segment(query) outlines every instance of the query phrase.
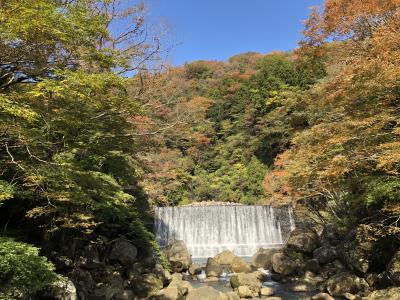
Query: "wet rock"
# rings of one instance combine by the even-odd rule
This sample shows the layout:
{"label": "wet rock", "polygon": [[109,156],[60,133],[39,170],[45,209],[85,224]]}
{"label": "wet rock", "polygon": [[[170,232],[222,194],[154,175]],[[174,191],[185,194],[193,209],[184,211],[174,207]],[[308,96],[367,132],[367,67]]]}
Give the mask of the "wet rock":
{"label": "wet rock", "polygon": [[312,300],[336,300],[333,297],[326,293],[319,293],[315,295],[312,298]]}
{"label": "wet rock", "polygon": [[201,287],[197,289],[192,290],[188,295],[186,299],[187,300],[226,300],[226,295],[209,286],[204,286],[206,287]]}
{"label": "wet rock", "polygon": [[137,250],[135,246],[129,242],[125,240],[118,240],[113,244],[109,257],[111,260],[118,261],[122,265],[124,266],[133,264],[136,258],[137,254]]}
{"label": "wet rock", "polygon": [[215,259],[211,258],[207,259],[206,272],[207,277],[219,277],[222,273],[223,270],[221,266]]}
{"label": "wet rock", "polygon": [[254,274],[259,281],[264,282],[268,280],[268,274],[264,272],[260,271],[256,271],[251,274]]}
{"label": "wet rock", "polygon": [[252,271],[250,266],[244,259],[239,257],[235,257],[232,262],[231,264],[231,268],[233,272],[238,273],[248,273]]}
{"label": "wet rock", "polygon": [[178,273],[176,273],[171,276],[173,278],[168,286],[170,288],[178,288],[179,292],[181,295],[185,295],[192,290],[194,289],[190,283],[190,282],[183,280],[183,278],[182,274]]}
{"label": "wet rock", "polygon": [[287,248],[290,248],[299,251],[307,253],[311,253],[318,247],[319,243],[319,238],[317,234],[314,230],[308,229],[297,229],[293,231],[292,232],[286,245]]}
{"label": "wet rock", "polygon": [[204,279],[203,282],[206,282],[204,283],[209,282],[218,282],[219,280],[219,278],[217,277],[208,277]]}
{"label": "wet rock", "polygon": [[326,284],[327,291],[333,296],[343,296],[347,293],[357,294],[358,293],[367,291],[369,287],[367,283],[364,279],[360,278],[356,275],[345,272],[340,273],[335,275],[330,278],[329,279]]}
{"label": "wet rock", "polygon": [[400,285],[400,250],[396,252],[388,264],[386,273],[390,280],[396,285]]}
{"label": "wet rock", "polygon": [[193,275],[197,275],[201,273],[202,269],[202,267],[201,266],[196,264],[192,264],[189,268],[189,274]]}
{"label": "wet rock", "polygon": [[249,288],[248,286],[239,286],[237,289],[237,293],[240,298],[248,298],[257,297],[258,295],[259,294]]}
{"label": "wet rock", "polygon": [[191,257],[187,248],[184,242],[180,240],[175,240],[169,245],[168,245],[164,251],[166,256],[170,263],[172,271],[175,272],[181,272],[187,270],[191,264]]}
{"label": "wet rock", "polygon": [[75,286],[73,282],[65,278],[62,279],[57,281],[52,284],[48,287],[46,289],[43,294],[43,297],[52,299],[57,300],[76,300],[78,299],[77,295],[77,291]]}
{"label": "wet rock", "polygon": [[321,264],[325,264],[329,263],[333,261],[337,258],[337,252],[335,247],[331,246],[322,246],[322,247],[315,249],[313,253],[313,257]]}
{"label": "wet rock", "polygon": [[298,264],[291,258],[282,253],[275,253],[272,257],[272,263],[273,269],[276,273],[281,274],[285,276],[287,275],[294,274],[298,268]]}
{"label": "wet rock", "polygon": [[272,296],[274,295],[274,291],[273,288],[267,287],[263,287],[262,289],[261,287],[260,294],[262,296]]}
{"label": "wet rock", "polygon": [[396,300],[400,299],[400,287],[394,287],[390,288],[381,290],[377,290],[371,293],[366,297],[363,298],[363,300]]}
{"label": "wet rock", "polygon": [[221,265],[231,265],[234,259],[238,257],[232,251],[228,250],[224,250],[224,251],[220,253],[214,257],[215,262]]}
{"label": "wet rock", "polygon": [[163,282],[154,274],[146,274],[144,275],[136,276],[133,280],[132,284],[132,288],[136,295],[137,295],[144,298],[152,296],[157,294],[163,287]]}
{"label": "wet rock", "polygon": [[253,255],[252,260],[252,265],[258,268],[261,268],[270,270],[272,267],[272,258],[273,254],[277,253],[278,249],[265,249],[261,248],[259,249],[258,249],[257,253]]}

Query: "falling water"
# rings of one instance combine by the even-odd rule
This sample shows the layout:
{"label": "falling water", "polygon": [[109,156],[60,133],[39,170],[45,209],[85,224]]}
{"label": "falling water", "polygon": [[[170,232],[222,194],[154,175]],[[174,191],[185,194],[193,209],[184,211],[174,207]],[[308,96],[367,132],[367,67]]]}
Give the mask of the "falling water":
{"label": "falling water", "polygon": [[199,258],[212,257],[224,250],[228,249],[233,251],[236,255],[243,256],[251,256],[260,248],[278,248],[282,246],[288,238],[289,234],[294,228],[294,223],[292,215],[292,210],[290,207],[280,208],[274,208],[270,206],[221,205],[211,206],[156,207],[156,217],[155,228],[156,238],[161,247],[167,246],[172,239],[183,240],[186,244],[193,258]]}

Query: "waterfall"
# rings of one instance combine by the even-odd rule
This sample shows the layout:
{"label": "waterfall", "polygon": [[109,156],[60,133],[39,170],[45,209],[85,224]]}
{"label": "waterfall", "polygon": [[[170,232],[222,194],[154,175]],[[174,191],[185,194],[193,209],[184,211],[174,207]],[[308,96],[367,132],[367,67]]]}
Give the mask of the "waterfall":
{"label": "waterfall", "polygon": [[211,206],[157,207],[155,213],[155,229],[156,239],[162,248],[166,246],[174,239],[179,240],[183,240],[186,244],[193,258],[201,258],[212,257],[226,249],[233,251],[236,255],[243,256],[251,256],[260,248],[279,248],[285,243],[290,233],[294,228],[294,224],[292,207],[276,208],[269,206],[225,205],[213,205]]}

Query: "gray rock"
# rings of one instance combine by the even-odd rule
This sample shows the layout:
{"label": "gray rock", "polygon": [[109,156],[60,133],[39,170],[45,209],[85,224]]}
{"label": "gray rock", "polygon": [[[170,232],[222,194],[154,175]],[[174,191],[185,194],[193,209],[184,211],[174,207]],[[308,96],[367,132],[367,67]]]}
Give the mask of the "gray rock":
{"label": "gray rock", "polygon": [[386,273],[390,280],[396,285],[400,285],[400,250],[396,252],[388,264]]}
{"label": "gray rock", "polygon": [[326,293],[319,293],[315,295],[312,298],[312,300],[336,300],[333,297]]}
{"label": "gray rock", "polygon": [[314,273],[318,273],[320,269],[320,267],[319,263],[317,259],[310,259],[305,262],[304,267],[305,271],[310,271]]}
{"label": "gray rock", "polygon": [[297,251],[299,251],[307,253],[311,253],[318,247],[319,243],[319,238],[317,234],[314,230],[308,229],[295,229],[291,234],[288,241],[286,245],[287,248],[291,248]]}
{"label": "gray rock", "polygon": [[313,284],[307,281],[303,280],[298,280],[288,285],[288,289],[293,292],[311,292],[316,290],[316,286]]}
{"label": "gray rock", "polygon": [[115,300],[132,300],[134,299],[134,295],[132,291],[130,290],[124,290],[120,292],[115,296]]}
{"label": "gray rock", "polygon": [[262,286],[261,282],[254,273],[240,273],[236,274],[230,278],[230,283],[233,289],[238,288],[241,286],[247,286],[253,291],[257,292],[257,294],[258,294]]}
{"label": "gray rock", "polygon": [[363,300],[399,300],[400,298],[400,287],[393,287],[391,288],[390,288],[382,290],[377,290],[369,294],[367,297],[363,298]]}
{"label": "gray rock", "polygon": [[77,300],[77,291],[75,286],[73,282],[65,278],[55,282],[48,287],[46,289],[43,295],[45,297],[50,298],[56,300]]}
{"label": "gray rock", "polygon": [[276,273],[281,274],[286,276],[287,275],[294,274],[298,268],[298,264],[291,258],[282,253],[275,253],[272,257],[272,263],[273,269]]}
{"label": "gray rock", "polygon": [[168,245],[164,251],[166,256],[170,263],[172,271],[175,272],[181,272],[188,269],[191,264],[191,257],[189,252],[184,242],[180,240],[175,240],[169,245]]}
{"label": "gray rock", "polygon": [[224,251],[215,256],[214,259],[218,264],[223,265],[231,265],[234,259],[237,257],[232,251],[228,250],[224,250]]}
{"label": "gray rock", "polygon": [[278,249],[265,249],[261,248],[259,249],[258,249],[257,253],[253,255],[252,259],[252,263],[255,267],[260,268],[271,270],[272,268],[272,258],[273,254],[277,253]]}
{"label": "gray rock", "polygon": [[196,264],[192,264],[189,268],[189,274],[193,275],[197,275],[201,273],[202,269],[202,267],[201,266]]}
{"label": "gray rock", "polygon": [[313,255],[314,259],[319,260],[317,261],[321,264],[325,264],[329,263],[333,261],[337,258],[337,252],[335,247],[331,246],[323,246],[319,248],[318,248],[313,251]]}
{"label": "gray rock", "polygon": [[223,270],[221,265],[217,263],[216,259],[210,258],[207,261],[206,269],[206,273],[207,277],[219,277],[222,273]]}
{"label": "gray rock", "polygon": [[132,265],[134,262],[136,258],[137,254],[137,250],[135,246],[129,242],[125,240],[119,240],[114,243],[114,244],[111,250],[109,257],[112,260],[117,261],[123,265],[123,266],[128,265]]}
{"label": "gray rock", "polygon": [[144,274],[146,275],[135,276],[137,277],[133,278],[132,284],[132,288],[136,295],[137,295],[144,298],[149,297],[155,295],[163,288],[163,284],[162,280],[158,278],[155,274]]}
{"label": "gray rock", "polygon": [[356,294],[360,292],[366,292],[369,288],[368,283],[364,279],[360,278],[356,275],[345,272],[340,273],[335,275],[328,279],[326,286],[328,292],[333,296],[343,296],[347,293]]}
{"label": "gray rock", "polygon": [[187,300],[227,300],[226,295],[209,286],[205,286],[197,289],[192,290],[188,295],[186,299]]}
{"label": "gray rock", "polygon": [[244,259],[239,257],[235,257],[232,262],[231,264],[231,268],[233,272],[238,273],[248,273],[252,271],[251,267],[250,266]]}
{"label": "gray rock", "polygon": [[340,239],[340,235],[341,235],[339,231],[335,225],[331,223],[325,225],[320,236],[320,238],[321,244],[336,245],[339,243]]}

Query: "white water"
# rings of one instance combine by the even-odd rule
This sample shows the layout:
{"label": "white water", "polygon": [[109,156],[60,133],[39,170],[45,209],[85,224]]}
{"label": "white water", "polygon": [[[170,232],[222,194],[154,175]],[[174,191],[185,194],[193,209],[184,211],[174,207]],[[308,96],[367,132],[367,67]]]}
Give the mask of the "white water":
{"label": "white water", "polygon": [[251,256],[260,248],[279,248],[285,243],[291,230],[295,229],[291,208],[284,208],[276,209],[269,206],[261,206],[229,205],[217,206],[196,206],[174,207],[160,207],[156,208],[156,217],[155,228],[156,238],[161,247],[166,247],[171,240],[183,240],[186,244],[193,258],[201,258],[212,257],[226,249],[233,251],[236,255],[243,256]]}

